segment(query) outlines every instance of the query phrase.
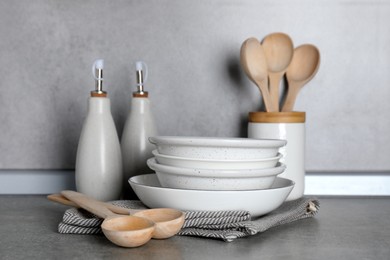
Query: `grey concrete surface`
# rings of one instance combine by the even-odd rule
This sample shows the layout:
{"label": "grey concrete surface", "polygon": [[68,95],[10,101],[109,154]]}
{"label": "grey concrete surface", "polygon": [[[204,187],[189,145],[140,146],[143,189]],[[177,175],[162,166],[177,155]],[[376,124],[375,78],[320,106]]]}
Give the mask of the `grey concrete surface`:
{"label": "grey concrete surface", "polygon": [[161,260],[198,259],[308,259],[374,259],[378,260],[390,258],[390,234],[389,230],[390,222],[390,198],[320,198],[321,207],[317,217],[310,219],[302,220],[272,229],[252,237],[239,239],[231,243],[226,243],[218,240],[176,236],[167,240],[153,240],[142,247],[130,249],[121,248],[112,244],[103,236],[81,235],[67,235],[57,233],[57,225],[61,219],[66,207],[49,201],[42,196],[0,196],[0,258],[6,260],[13,259],[157,259]]}
{"label": "grey concrete surface", "polygon": [[257,89],[245,76],[239,65],[239,52],[241,44],[246,38],[253,36],[261,39],[270,33],[280,31],[290,34],[296,46],[305,43],[318,45],[322,55],[322,63],[318,74],[302,92],[296,105],[296,110],[307,111],[307,171],[390,171],[390,124],[388,120],[390,109],[389,42],[390,3],[386,1],[293,0],[289,1],[276,0],[204,1],[181,0],[121,1],[100,0],[96,1],[24,0],[18,1],[0,0],[0,169],[74,169],[77,144],[87,106],[86,99],[94,85],[91,75],[91,64],[98,57],[106,60],[105,85],[112,102],[112,111],[120,136],[129,107],[130,94],[135,84],[134,61],[141,59],[149,64],[150,72],[147,86],[160,133],[165,135],[246,136],[247,112],[260,109],[260,95]]}

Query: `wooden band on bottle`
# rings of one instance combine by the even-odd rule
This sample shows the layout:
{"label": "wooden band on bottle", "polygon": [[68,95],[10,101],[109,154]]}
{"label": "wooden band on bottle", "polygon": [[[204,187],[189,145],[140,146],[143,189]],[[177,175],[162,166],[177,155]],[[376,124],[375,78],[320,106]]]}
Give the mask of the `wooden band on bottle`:
{"label": "wooden band on bottle", "polygon": [[304,112],[249,112],[249,122],[258,123],[304,123],[306,119],[306,113]]}
{"label": "wooden band on bottle", "polygon": [[146,91],[141,93],[139,92],[133,92],[133,97],[135,97],[140,98],[138,97],[147,98],[148,96],[148,92]]}
{"label": "wooden band on bottle", "polygon": [[100,93],[95,91],[91,91],[91,97],[107,97],[107,93],[106,92],[102,92]]}

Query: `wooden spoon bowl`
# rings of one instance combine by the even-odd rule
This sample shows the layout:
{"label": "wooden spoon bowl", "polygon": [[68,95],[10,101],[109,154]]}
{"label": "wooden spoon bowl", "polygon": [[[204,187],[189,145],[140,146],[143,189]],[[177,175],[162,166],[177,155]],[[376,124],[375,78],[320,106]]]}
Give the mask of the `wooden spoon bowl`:
{"label": "wooden spoon bowl", "polygon": [[138,216],[153,221],[155,224],[155,229],[152,237],[155,239],[165,239],[173,236],[180,231],[184,223],[185,217],[184,213],[180,211],[168,208],[160,208],[156,209],[151,209],[138,211],[134,216]]}
{"label": "wooden spoon bowl", "polygon": [[280,82],[286,71],[293,57],[294,51],[293,43],[291,39],[287,34],[281,33],[272,33],[264,38],[262,44],[265,54],[267,63],[269,80],[270,81],[269,88],[271,98],[274,106],[277,106],[277,111],[279,111],[279,90]]}
{"label": "wooden spoon bowl", "polygon": [[116,216],[108,217],[103,222],[101,226],[103,232],[106,237],[112,242],[117,245],[124,247],[138,247],[145,244],[150,240],[155,229],[155,224],[151,221],[147,219],[135,216],[120,216]]}
{"label": "wooden spoon bowl", "polygon": [[320,62],[320,53],[318,49],[313,45],[309,44],[305,44],[295,48],[293,58],[287,70],[286,75],[288,86],[287,96],[284,104],[282,110],[284,112],[288,112],[292,111],[298,94],[305,84],[307,84],[316,74],[319,68]]}
{"label": "wooden spoon bowl", "polygon": [[258,86],[262,95],[265,106],[267,112],[276,111],[276,108],[273,104],[269,94],[268,85],[268,72],[266,58],[263,48],[259,41],[255,38],[249,38],[242,44],[240,52],[240,61],[243,68],[248,77]]}

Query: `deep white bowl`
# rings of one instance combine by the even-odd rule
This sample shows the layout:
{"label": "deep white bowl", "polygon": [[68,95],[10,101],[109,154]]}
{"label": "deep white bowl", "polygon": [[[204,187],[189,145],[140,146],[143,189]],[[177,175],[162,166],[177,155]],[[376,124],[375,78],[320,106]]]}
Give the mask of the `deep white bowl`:
{"label": "deep white bowl", "polygon": [[245,160],[232,160],[210,159],[202,159],[173,156],[160,154],[156,149],[152,152],[156,159],[159,164],[177,167],[187,168],[208,169],[217,169],[224,170],[232,169],[230,170],[239,169],[262,169],[275,167],[277,163],[282,156],[280,153],[277,156],[268,158]]}
{"label": "deep white bowl", "polygon": [[220,210],[248,210],[254,218],[268,213],[276,209],[284,202],[295,184],[290,180],[278,177],[269,189],[259,190],[237,191],[220,191],[198,190],[192,190],[165,188],[161,186],[155,174],[148,174],[131,177],[129,183],[141,201],[147,206],[151,208],[173,208],[181,210],[209,210],[213,211]]}
{"label": "deep white bowl", "polygon": [[156,145],[157,149],[160,154],[174,156],[190,158],[207,159],[234,160],[246,160],[268,158],[277,156],[279,148],[286,145],[286,140],[266,139],[232,138],[193,137],[165,136],[158,136],[156,137],[150,137],[149,140],[151,143]]}
{"label": "deep white bowl", "polygon": [[240,190],[263,189],[271,187],[277,175],[282,173],[285,169],[284,165],[279,163],[276,167],[264,169],[231,170],[200,169],[188,168],[182,168],[164,165],[158,163],[154,157],[148,160],[147,163],[150,168],[155,171],[160,182],[163,188],[164,187],[185,189],[214,190]]}

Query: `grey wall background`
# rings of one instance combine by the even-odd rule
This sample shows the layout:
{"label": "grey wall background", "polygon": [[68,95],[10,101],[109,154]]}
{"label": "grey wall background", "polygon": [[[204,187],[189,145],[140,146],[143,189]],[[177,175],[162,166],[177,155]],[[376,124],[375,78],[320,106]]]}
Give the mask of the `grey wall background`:
{"label": "grey wall background", "polygon": [[246,136],[247,112],[260,109],[260,95],[256,87],[246,78],[239,64],[239,52],[241,44],[246,38],[254,36],[260,39],[270,33],[280,31],[290,34],[296,46],[305,43],[316,44],[322,53],[322,64],[316,77],[302,90],[295,110],[307,111],[307,171],[390,171],[390,165],[390,39],[390,1],[321,0],[317,1],[303,0],[284,1],[280,0],[152,1],[100,1],[0,0],[0,169],[73,169],[78,139],[86,112],[88,95],[94,84],[91,74],[91,65],[96,58],[105,58],[105,85],[112,102],[112,112],[120,136],[130,105],[130,97],[135,85],[134,61],[141,59],[148,63],[150,75],[147,85],[160,134],[167,135]]}

